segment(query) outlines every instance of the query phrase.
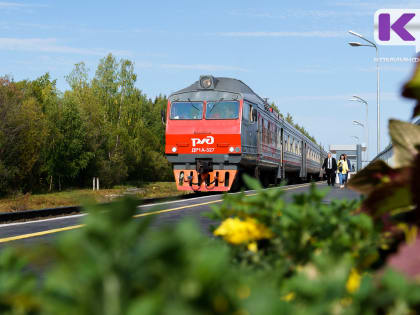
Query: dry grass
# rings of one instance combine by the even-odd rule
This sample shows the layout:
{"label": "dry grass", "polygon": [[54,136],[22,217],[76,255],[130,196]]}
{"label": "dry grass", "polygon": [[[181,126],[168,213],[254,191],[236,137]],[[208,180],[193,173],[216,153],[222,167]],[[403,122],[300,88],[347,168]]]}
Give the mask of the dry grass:
{"label": "dry grass", "polygon": [[108,202],[125,194],[129,194],[139,198],[153,198],[178,196],[186,193],[176,190],[176,184],[172,182],[158,182],[146,184],[140,188],[136,188],[131,186],[118,186],[112,189],[102,189],[98,191],[93,191],[89,189],[70,190],[66,191],[43,194],[37,194],[33,195],[29,194],[12,196],[0,199],[0,212],[7,212],[57,207],[78,205],[84,202]]}

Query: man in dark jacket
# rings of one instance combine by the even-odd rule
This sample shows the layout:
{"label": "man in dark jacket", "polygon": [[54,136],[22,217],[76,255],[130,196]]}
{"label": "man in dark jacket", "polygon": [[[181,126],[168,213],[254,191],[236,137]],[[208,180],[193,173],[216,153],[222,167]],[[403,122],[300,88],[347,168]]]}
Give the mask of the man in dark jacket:
{"label": "man in dark jacket", "polygon": [[336,159],[332,157],[331,153],[328,153],[327,159],[326,157],[322,166],[322,169],[324,169],[326,174],[327,180],[327,182],[330,187],[331,184],[334,188],[335,180],[335,175],[337,170],[337,166]]}

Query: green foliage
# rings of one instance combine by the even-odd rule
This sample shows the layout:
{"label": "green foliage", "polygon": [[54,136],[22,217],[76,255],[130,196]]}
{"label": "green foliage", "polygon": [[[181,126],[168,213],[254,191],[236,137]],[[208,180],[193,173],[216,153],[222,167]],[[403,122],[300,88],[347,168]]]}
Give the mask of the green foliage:
{"label": "green foliage", "polygon": [[378,257],[378,245],[380,241],[380,236],[368,215],[353,213],[358,204],[354,201],[333,201],[330,205],[323,202],[326,192],[318,191],[313,184],[308,194],[294,195],[293,202],[285,203],[282,197],[284,193],[281,189],[262,190],[256,181],[248,177],[243,178],[251,188],[258,190],[257,196],[248,197],[244,193],[226,196],[223,204],[219,206],[214,206],[214,211],[210,218],[222,220],[232,217],[246,218],[251,217],[262,223],[273,232],[273,236],[268,239],[258,241],[258,250],[255,254],[249,251],[246,243],[241,246],[232,246],[238,261],[255,267],[282,270],[282,274],[287,274],[296,270],[299,266],[308,262],[314,253],[320,252],[337,257],[347,253],[353,256],[357,265],[369,267]]}
{"label": "green foliage", "polygon": [[68,186],[89,186],[93,177],[100,177],[102,187],[108,187],[128,181],[158,181],[171,179],[171,168],[164,156],[164,127],[161,121],[161,110],[166,109],[167,101],[166,96],[159,96],[153,101],[147,98],[136,86],[137,76],[134,72],[134,63],[124,59],[118,60],[111,54],[100,60],[94,78],[89,79],[89,72],[84,63],[78,63],[70,74],[65,77],[71,89],[62,94],[56,88],[56,81],[51,79],[48,73],[32,81],[27,80],[16,82],[7,77],[0,78],[0,112],[2,119],[0,123],[0,194],[12,193],[16,191],[28,191],[51,190]]}
{"label": "green foliage", "polygon": [[[277,314],[282,310],[288,309],[287,304],[279,299],[277,291],[273,284],[267,282],[256,276],[248,275],[231,265],[228,248],[222,243],[209,239],[201,234],[193,223],[186,221],[175,227],[168,227],[158,230],[149,230],[149,221],[144,219],[133,219],[138,203],[127,199],[108,206],[91,206],[83,228],[61,236],[57,243],[39,248],[30,247],[23,252],[2,251],[0,255],[0,306],[1,313],[17,314],[229,314],[240,313]],[[47,266],[37,286],[34,285],[33,266]],[[25,268],[24,258],[32,263],[31,269]]]}
{"label": "green foliage", "polygon": [[[203,236],[193,222],[187,220],[176,225],[150,229],[150,221],[144,218],[133,218],[137,210],[138,202],[127,199],[112,204],[90,206],[81,228],[61,235],[54,243],[11,250],[3,249],[0,253],[0,311],[4,314],[236,314],[378,314],[382,313],[407,314],[420,308],[420,286],[389,270],[384,272],[380,277],[363,273],[369,264],[360,264],[371,245],[372,236],[363,234],[372,229],[370,221],[364,216],[356,217],[353,222],[344,224],[356,231],[345,230],[337,223],[329,224],[326,219],[319,220],[311,225],[326,223],[326,230],[311,226],[306,220],[315,208],[322,212],[321,217],[328,214],[333,222],[344,217],[333,209],[328,212],[318,203],[323,194],[314,189],[310,194],[298,196],[290,207],[275,194],[259,192],[255,198],[231,200],[226,203],[243,209],[232,213],[257,217],[271,228],[276,235],[268,240],[272,245],[259,243],[258,252],[252,252],[242,246],[233,247],[221,241]],[[306,240],[305,230],[319,239],[310,246]],[[296,212],[297,222],[292,222],[287,210]],[[275,200],[279,205],[276,211],[270,203]],[[254,207],[244,207],[243,202],[252,203]],[[350,248],[348,239],[358,242]],[[349,233],[347,239],[333,240]],[[286,244],[286,238],[290,238],[290,244]],[[275,211],[270,217],[269,211]]]}
{"label": "green foliage", "polygon": [[418,63],[413,75],[409,82],[406,83],[403,90],[403,96],[413,99],[417,100],[417,103],[413,111],[413,118],[419,115],[420,115],[420,63]]}
{"label": "green foliage", "polygon": [[[405,236],[406,241],[416,248],[420,248],[420,235],[419,231],[420,223],[420,126],[405,122],[390,120],[389,129],[393,145],[394,154],[393,158],[394,166],[392,167],[381,161],[374,161],[350,180],[349,186],[367,195],[362,205],[362,209],[378,221],[382,221],[384,227],[394,238],[400,240]],[[393,260],[392,267],[411,276],[420,276],[420,268],[419,264],[407,273],[406,264],[417,256],[413,250],[400,251]],[[403,95],[420,101],[418,67],[414,76],[404,87]],[[418,115],[418,103],[413,115]]]}

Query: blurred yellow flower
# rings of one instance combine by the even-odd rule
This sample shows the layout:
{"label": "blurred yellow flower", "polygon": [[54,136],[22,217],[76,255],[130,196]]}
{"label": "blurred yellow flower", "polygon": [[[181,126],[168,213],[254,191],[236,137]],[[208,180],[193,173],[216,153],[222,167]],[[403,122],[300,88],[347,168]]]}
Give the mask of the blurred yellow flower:
{"label": "blurred yellow flower", "polygon": [[258,246],[256,242],[252,242],[248,244],[248,250],[255,253],[258,251]]}
{"label": "blurred yellow flower", "polygon": [[350,273],[349,277],[346,284],[346,288],[348,292],[352,294],[356,292],[359,289],[361,281],[361,276],[356,269],[353,268]]}
{"label": "blurred yellow flower", "polygon": [[256,240],[272,238],[273,234],[265,225],[260,223],[256,220],[252,218],[247,218],[244,220],[237,218],[229,218],[224,220],[220,226],[214,231],[214,235],[223,237],[225,241],[230,243],[236,245],[244,243],[255,242]]}
{"label": "blurred yellow flower", "polygon": [[293,292],[291,292],[289,293],[281,298],[283,299],[281,300],[288,301],[286,302],[292,301],[295,297],[295,293]]}

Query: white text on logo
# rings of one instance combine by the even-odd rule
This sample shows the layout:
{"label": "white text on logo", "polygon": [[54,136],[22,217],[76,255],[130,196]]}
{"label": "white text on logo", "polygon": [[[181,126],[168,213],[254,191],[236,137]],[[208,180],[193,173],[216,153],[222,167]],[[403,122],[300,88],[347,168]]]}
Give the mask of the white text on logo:
{"label": "white text on logo", "polygon": [[198,138],[192,138],[192,146],[194,147],[198,144],[209,144],[209,145],[214,143],[214,138],[212,136],[208,136],[202,139]]}

